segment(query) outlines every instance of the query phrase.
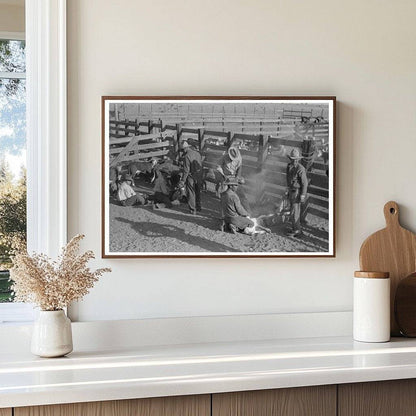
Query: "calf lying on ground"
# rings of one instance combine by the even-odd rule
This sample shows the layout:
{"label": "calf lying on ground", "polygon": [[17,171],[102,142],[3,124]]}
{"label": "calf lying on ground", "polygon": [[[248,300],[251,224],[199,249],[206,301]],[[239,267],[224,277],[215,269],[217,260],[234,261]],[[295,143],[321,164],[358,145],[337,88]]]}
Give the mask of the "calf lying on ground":
{"label": "calf lying on ground", "polygon": [[[260,234],[271,233],[270,229],[264,226],[264,219],[270,217],[270,215],[265,215],[255,218],[248,217],[253,222],[253,226],[249,227],[246,227],[243,232],[244,234],[251,235]],[[272,216],[274,215],[273,213]]]}
{"label": "calf lying on ground", "polygon": [[274,212],[269,214],[262,215],[258,217],[249,219],[255,224],[251,227],[247,227],[244,229],[244,233],[250,235],[260,234],[271,233],[270,226],[278,224],[282,224],[286,223],[289,219],[290,213],[290,207],[287,198],[283,198],[279,205],[276,204]]}

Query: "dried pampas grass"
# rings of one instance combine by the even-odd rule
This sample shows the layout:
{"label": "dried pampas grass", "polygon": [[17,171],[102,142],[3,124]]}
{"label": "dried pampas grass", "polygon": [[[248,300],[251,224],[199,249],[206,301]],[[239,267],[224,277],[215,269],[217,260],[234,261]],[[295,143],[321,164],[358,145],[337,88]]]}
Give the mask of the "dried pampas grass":
{"label": "dried pampas grass", "polygon": [[82,254],[78,254],[80,242],[85,235],[76,235],[63,249],[57,261],[54,261],[44,254],[35,254],[29,255],[26,249],[17,252],[12,260],[13,266],[10,271],[10,278],[13,282],[12,288],[15,294],[14,301],[33,303],[37,305],[40,309],[50,311],[59,310],[67,306],[73,301],[78,300],[85,296],[103,273],[112,271],[108,268],[103,268],[91,271],[86,264],[95,257],[92,251],[88,251]]}

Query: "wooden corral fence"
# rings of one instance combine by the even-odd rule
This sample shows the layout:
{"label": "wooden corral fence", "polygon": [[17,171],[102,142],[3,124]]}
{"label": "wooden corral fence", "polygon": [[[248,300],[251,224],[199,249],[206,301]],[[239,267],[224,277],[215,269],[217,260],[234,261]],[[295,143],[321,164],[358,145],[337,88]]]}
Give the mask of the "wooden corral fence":
{"label": "wooden corral fence", "polygon": [[178,132],[180,129],[179,125],[166,125],[162,126],[162,122],[155,123],[150,120],[146,122],[142,122],[125,120],[122,121],[110,120],[110,147],[109,151],[110,157],[110,166],[115,166],[119,164],[124,164],[136,160],[140,160],[152,158],[160,158],[170,153],[176,157],[178,153]]}
{"label": "wooden corral fence", "polygon": [[199,149],[204,159],[205,170],[216,168],[222,156],[232,144],[239,147],[243,160],[243,175],[246,180],[244,188],[249,200],[261,203],[269,201],[279,202],[283,196],[286,189],[286,168],[289,161],[287,156],[293,148],[299,148],[303,154],[307,153],[308,136],[313,137],[313,143],[319,155],[310,164],[308,172],[308,198],[303,215],[309,213],[328,220],[329,200],[327,147],[329,134],[328,121],[319,118],[312,121],[301,122],[301,118],[310,117],[310,114],[296,114],[292,112],[291,116],[287,115],[287,119],[262,119],[250,120],[237,115],[230,120],[211,119],[203,123],[197,118],[180,123],[174,123],[173,120],[162,121],[162,119],[142,121],[137,120],[110,120],[110,166],[127,163],[131,161],[163,156],[169,154],[174,158],[178,157],[179,142],[185,139]]}

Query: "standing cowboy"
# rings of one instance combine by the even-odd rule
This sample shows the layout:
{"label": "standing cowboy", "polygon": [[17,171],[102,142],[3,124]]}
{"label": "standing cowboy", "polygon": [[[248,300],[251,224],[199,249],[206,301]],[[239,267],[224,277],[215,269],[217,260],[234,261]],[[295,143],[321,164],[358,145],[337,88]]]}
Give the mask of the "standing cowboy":
{"label": "standing cowboy", "polygon": [[296,148],[291,151],[289,157],[290,161],[287,166],[286,172],[287,178],[287,185],[291,210],[292,229],[288,233],[289,236],[296,237],[302,235],[300,219],[301,219],[301,204],[305,202],[306,198],[308,183],[305,167],[299,162],[302,158],[298,149]]}
{"label": "standing cowboy", "polygon": [[181,145],[184,153],[183,166],[183,173],[182,178],[178,186],[182,188],[186,185],[188,204],[191,214],[196,214],[196,211],[201,211],[201,191],[203,180],[202,158],[199,152],[190,147],[187,141],[183,141]]}
{"label": "standing cowboy", "polygon": [[229,177],[233,177],[238,179],[242,185],[245,181],[241,176],[242,164],[242,159],[241,154],[238,148],[232,145],[222,157],[217,165],[216,169],[208,169],[207,177],[214,181],[216,185],[216,193],[219,198],[222,190],[224,181]]}
{"label": "standing cowboy", "polygon": [[240,152],[238,148],[232,145],[227,151],[227,152],[222,158],[218,167],[217,166],[217,170],[224,178],[231,177],[235,177],[241,179],[242,161],[242,157]]}

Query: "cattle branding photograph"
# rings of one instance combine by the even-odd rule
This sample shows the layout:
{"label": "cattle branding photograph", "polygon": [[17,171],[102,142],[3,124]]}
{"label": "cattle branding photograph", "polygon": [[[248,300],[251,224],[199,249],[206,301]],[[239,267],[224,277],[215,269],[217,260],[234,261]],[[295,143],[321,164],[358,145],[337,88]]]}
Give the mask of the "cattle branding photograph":
{"label": "cattle branding photograph", "polygon": [[103,200],[102,205],[103,257],[246,257],[335,256],[335,198],[334,191],[335,163],[335,97],[255,97],[251,98],[227,97],[102,97],[103,138]]}

